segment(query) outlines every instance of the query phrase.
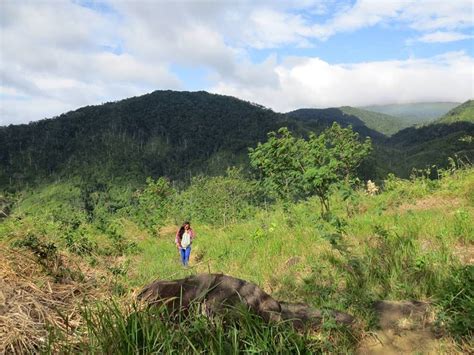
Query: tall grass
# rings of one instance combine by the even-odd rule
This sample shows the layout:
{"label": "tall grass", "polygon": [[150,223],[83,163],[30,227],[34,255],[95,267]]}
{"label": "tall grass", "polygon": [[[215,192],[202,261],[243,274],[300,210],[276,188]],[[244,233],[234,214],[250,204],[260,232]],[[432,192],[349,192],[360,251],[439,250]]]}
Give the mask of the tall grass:
{"label": "tall grass", "polygon": [[[121,235],[137,245],[138,254],[124,253],[119,255],[128,268],[114,275],[123,293],[140,288],[155,279],[175,279],[199,272],[221,272],[254,282],[280,301],[302,301],[319,308],[333,308],[353,314],[363,329],[372,330],[377,321],[371,305],[375,301],[385,299],[397,300],[414,299],[430,301],[436,308],[439,328],[460,340],[472,336],[473,273],[468,254],[474,241],[474,168],[458,171],[433,182],[421,176],[408,181],[391,177],[386,183],[385,191],[375,196],[369,196],[362,190],[356,191],[350,202],[335,194],[331,197],[332,218],[321,220],[319,202],[314,198],[283,206],[277,204],[255,209],[253,216],[231,223],[209,224],[207,220],[192,220],[197,236],[193,246],[190,270],[181,268],[174,241],[174,228],[166,228],[158,237],[143,231],[132,221],[123,216]],[[299,335],[285,325],[266,324],[247,314],[232,322],[211,321],[196,314],[177,323],[167,321],[158,310],[123,309],[106,303],[95,310],[86,311],[87,329],[91,342],[87,351],[97,352],[125,351],[140,352],[144,349],[161,352],[194,351],[229,352],[285,351],[343,352],[354,347],[354,336],[339,329]],[[68,246],[61,233],[61,225],[71,226],[70,220],[48,224],[49,211],[34,212],[40,196],[55,196],[62,193],[57,185],[39,195],[24,198],[22,207],[0,227],[0,231],[16,239],[34,233],[57,242],[58,247]],[[75,232],[100,246],[98,250],[105,250],[114,240],[85,221]],[[61,201],[48,203],[54,214],[64,219],[61,205],[77,198],[77,191],[71,188]],[[106,263],[116,254],[108,254]],[[98,260],[104,255],[93,255]]]}
{"label": "tall grass", "polygon": [[327,335],[323,338],[310,330],[297,332],[289,323],[283,322],[269,324],[244,308],[234,308],[224,315],[214,315],[211,319],[203,314],[196,303],[186,312],[173,315],[168,313],[165,307],[153,307],[142,309],[134,303],[125,310],[113,301],[84,309],[84,317],[89,338],[82,350],[90,353],[137,354],[162,353],[191,354],[195,353],[228,354],[254,353],[265,354],[289,353],[300,354],[310,354],[328,352],[337,350],[344,352],[349,350],[357,339],[355,336],[349,337],[350,331],[342,327],[327,327],[321,331]]}

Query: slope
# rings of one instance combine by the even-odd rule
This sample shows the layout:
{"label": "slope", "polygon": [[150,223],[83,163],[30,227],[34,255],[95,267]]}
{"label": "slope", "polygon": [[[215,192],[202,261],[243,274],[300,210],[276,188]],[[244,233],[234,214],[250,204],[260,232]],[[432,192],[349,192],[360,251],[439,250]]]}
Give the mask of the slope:
{"label": "slope", "polygon": [[127,181],[137,178],[142,182],[146,176],[164,176],[183,178],[199,171],[210,174],[223,171],[227,165],[238,165],[247,156],[247,148],[266,138],[266,133],[283,125],[293,125],[284,121],[286,117],[263,107],[231,97],[200,92],[157,91],[149,94],[99,106],[87,106],[52,119],[48,119],[24,125],[0,127],[0,185],[40,181],[45,178],[68,176],[104,175],[110,177],[126,177]]}
{"label": "slope", "polygon": [[408,126],[418,124],[422,124],[431,122],[445,114],[450,110],[460,104],[459,103],[451,102],[430,102],[428,103],[393,104],[383,105],[376,105],[360,107],[363,109],[386,114],[404,119]]}
{"label": "slope", "polygon": [[385,135],[390,136],[394,134],[404,128],[408,127],[409,125],[408,121],[392,116],[385,114],[381,113],[348,106],[344,106],[339,109],[345,114],[350,116],[354,116],[360,118],[368,128],[375,130]]}
{"label": "slope", "polygon": [[[382,141],[386,138],[384,134],[374,129],[367,127],[363,120],[355,115],[350,113],[346,113],[342,108],[329,108],[325,109],[300,109],[287,113],[286,115],[303,123],[308,127],[316,131],[321,131],[335,122],[339,123],[341,126],[346,127],[351,125],[354,131],[358,132],[363,137],[369,136],[375,141]],[[347,112],[351,112],[351,110],[347,110]]]}
{"label": "slope", "polygon": [[474,100],[469,100],[454,108],[447,113],[438,120],[437,119],[437,123],[449,123],[463,121],[470,122],[474,123]]}

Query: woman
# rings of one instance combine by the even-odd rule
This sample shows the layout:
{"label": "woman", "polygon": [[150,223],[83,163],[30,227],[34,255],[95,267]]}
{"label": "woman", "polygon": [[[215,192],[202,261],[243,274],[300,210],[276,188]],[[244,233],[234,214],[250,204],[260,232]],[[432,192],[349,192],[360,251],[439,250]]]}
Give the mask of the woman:
{"label": "woman", "polygon": [[176,234],[175,242],[178,249],[180,253],[182,263],[184,266],[188,266],[191,249],[191,245],[195,235],[194,231],[191,228],[189,222],[184,222]]}

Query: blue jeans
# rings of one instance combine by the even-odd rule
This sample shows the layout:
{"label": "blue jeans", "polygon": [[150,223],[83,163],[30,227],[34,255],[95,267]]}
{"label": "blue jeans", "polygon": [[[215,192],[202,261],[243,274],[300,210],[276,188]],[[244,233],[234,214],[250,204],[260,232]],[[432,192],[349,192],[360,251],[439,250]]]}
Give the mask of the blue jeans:
{"label": "blue jeans", "polygon": [[185,266],[187,266],[189,262],[190,253],[191,251],[191,246],[189,246],[185,249],[180,248],[180,252],[182,264]]}

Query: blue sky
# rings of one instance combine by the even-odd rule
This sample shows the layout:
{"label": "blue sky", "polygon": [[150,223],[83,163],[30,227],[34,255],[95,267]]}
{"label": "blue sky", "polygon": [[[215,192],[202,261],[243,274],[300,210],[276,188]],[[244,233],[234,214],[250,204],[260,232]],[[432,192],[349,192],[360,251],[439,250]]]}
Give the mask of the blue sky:
{"label": "blue sky", "polygon": [[24,123],[49,117],[86,105],[99,104],[161,89],[184,90],[201,90],[234,96],[264,105],[281,112],[303,107],[361,106],[375,104],[436,101],[464,101],[474,96],[474,12],[472,2],[463,0],[364,0],[350,1],[318,0],[270,1],[180,1],[48,0],[44,1],[1,0],[0,7],[0,125]]}

